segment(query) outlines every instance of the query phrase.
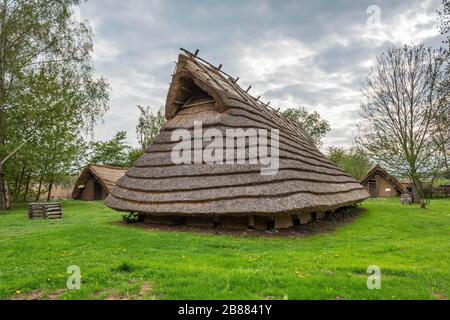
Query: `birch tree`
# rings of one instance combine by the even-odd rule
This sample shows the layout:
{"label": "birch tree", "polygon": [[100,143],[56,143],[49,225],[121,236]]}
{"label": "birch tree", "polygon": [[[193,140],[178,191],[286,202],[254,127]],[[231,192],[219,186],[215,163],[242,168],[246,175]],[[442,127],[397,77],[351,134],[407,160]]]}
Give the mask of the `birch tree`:
{"label": "birch tree", "polygon": [[[5,160],[11,156],[11,152],[26,139],[28,135],[37,136],[38,132],[26,132],[29,127],[26,122],[20,123],[13,117],[25,110],[28,114],[27,121],[33,121],[33,116],[39,114],[35,112],[36,104],[19,104],[25,101],[24,96],[35,101],[42,95],[42,91],[32,91],[32,87],[24,85],[44,68],[57,74],[57,78],[62,78],[64,73],[69,73],[73,79],[72,84],[77,81],[77,86],[84,94],[80,96],[85,100],[79,100],[77,117],[81,119],[84,132],[92,131],[94,125],[107,109],[107,82],[103,78],[95,79],[90,55],[92,51],[92,33],[88,25],[75,19],[74,8],[79,5],[79,0],[0,0],[0,182],[0,212],[7,207],[7,191],[4,165],[8,164]],[[47,108],[48,118],[53,116]],[[40,126],[33,126],[37,131]]]}

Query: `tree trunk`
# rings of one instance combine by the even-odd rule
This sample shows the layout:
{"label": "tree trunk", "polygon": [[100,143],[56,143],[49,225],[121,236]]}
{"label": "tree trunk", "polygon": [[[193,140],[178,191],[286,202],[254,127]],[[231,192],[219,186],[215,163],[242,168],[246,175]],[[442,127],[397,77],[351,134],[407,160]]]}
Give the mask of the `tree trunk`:
{"label": "tree trunk", "polygon": [[13,200],[14,202],[17,201],[18,197],[19,197],[20,191],[22,185],[23,179],[25,172],[26,165],[24,164],[22,168],[22,169],[18,183],[16,190],[15,188],[14,200]]}
{"label": "tree trunk", "polygon": [[15,203],[16,199],[17,192],[19,180],[19,174],[17,173],[15,178],[14,181],[14,186],[11,191],[13,195],[13,200]]}
{"label": "tree trunk", "polygon": [[412,190],[412,202],[415,203],[420,203],[421,199],[420,194],[418,190],[419,189],[416,182],[411,178],[411,182],[412,182],[411,186]]}
{"label": "tree trunk", "polygon": [[425,209],[426,207],[430,202],[430,198],[427,196],[422,183],[420,179],[416,174],[412,174],[411,177],[412,184],[413,198],[413,202],[415,203],[419,203],[421,208]]}
{"label": "tree trunk", "polygon": [[43,177],[45,175],[41,174],[40,178],[39,183],[38,191],[36,195],[35,201],[38,202],[41,194],[42,187]]}
{"label": "tree trunk", "polygon": [[4,173],[2,164],[0,162],[0,212],[9,209],[10,204],[9,201],[8,189],[6,179]]}
{"label": "tree trunk", "polygon": [[31,180],[31,173],[29,173],[27,177],[25,191],[24,190],[23,202],[26,202],[27,200],[28,193],[29,191],[29,187]]}
{"label": "tree trunk", "polygon": [[53,185],[53,180],[51,180],[49,186],[47,198],[47,202],[49,202],[51,198],[51,194]]}

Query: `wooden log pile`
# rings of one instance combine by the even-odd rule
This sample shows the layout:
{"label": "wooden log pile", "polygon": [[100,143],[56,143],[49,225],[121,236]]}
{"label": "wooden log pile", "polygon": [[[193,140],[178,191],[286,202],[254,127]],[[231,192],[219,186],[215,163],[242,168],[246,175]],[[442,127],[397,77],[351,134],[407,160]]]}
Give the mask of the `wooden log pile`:
{"label": "wooden log pile", "polygon": [[409,205],[412,204],[412,199],[413,201],[411,194],[407,193],[403,193],[400,198],[400,202],[405,205]]}
{"label": "wooden log pile", "polygon": [[57,202],[54,202],[50,203],[30,203],[28,209],[28,215],[30,219],[40,218],[47,219],[61,219],[62,217],[62,210],[61,203]]}

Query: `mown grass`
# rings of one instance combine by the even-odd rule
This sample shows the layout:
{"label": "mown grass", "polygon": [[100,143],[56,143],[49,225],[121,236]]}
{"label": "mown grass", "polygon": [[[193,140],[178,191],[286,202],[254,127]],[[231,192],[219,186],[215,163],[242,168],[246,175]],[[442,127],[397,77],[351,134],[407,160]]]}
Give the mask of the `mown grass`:
{"label": "mown grass", "polygon": [[[341,227],[334,232],[304,238],[268,237],[243,237],[155,231],[121,225],[121,215],[107,208],[100,202],[64,201],[64,218],[58,221],[28,220],[25,206],[15,207],[6,214],[0,214],[0,298],[12,298],[20,294],[39,291],[48,294],[61,290],[62,294],[58,299],[102,299],[110,297],[173,299],[431,299],[450,297],[450,200],[434,200],[426,211],[414,206],[401,206],[398,199],[380,200],[367,200],[361,205],[366,211],[351,224]],[[81,267],[82,281],[81,290],[66,290],[67,268],[70,264]],[[382,274],[382,286],[380,290],[368,290],[366,284],[367,278],[366,269],[371,265],[380,266]],[[151,286],[144,293],[141,289],[144,285]]]}

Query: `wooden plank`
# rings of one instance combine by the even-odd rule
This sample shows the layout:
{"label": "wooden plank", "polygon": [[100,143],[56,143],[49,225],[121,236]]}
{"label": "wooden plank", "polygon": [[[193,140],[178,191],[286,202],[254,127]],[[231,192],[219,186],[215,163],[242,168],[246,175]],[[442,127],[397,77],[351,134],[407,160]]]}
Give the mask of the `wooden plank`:
{"label": "wooden plank", "polygon": [[59,202],[49,202],[47,203],[30,203],[28,206],[28,215],[30,219],[35,219],[39,218],[48,219],[60,219],[62,216],[62,212],[61,203]]}

